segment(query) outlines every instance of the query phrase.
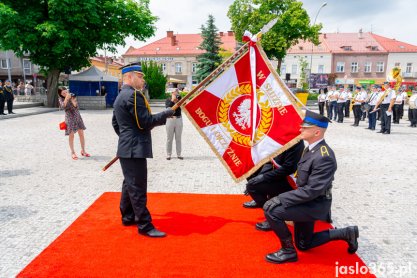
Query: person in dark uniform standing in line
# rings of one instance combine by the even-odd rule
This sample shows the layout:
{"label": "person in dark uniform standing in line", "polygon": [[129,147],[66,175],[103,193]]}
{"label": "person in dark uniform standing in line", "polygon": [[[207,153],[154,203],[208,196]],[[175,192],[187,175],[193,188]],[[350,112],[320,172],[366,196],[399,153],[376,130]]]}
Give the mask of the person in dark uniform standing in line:
{"label": "person in dark uniform standing in line", "polygon": [[9,80],[6,80],[4,88],[4,92],[6,101],[7,102],[8,114],[15,114],[13,111],[13,104],[14,98],[13,89]]}
{"label": "person in dark uniform standing in line", "polygon": [[170,108],[157,114],[152,115],[149,104],[141,91],[145,85],[144,76],[140,64],[132,64],[122,68],[123,84],[121,91],[117,97],[114,104],[114,113],[112,121],[115,132],[119,135],[117,155],[119,158],[124,178],[120,203],[120,209],[122,217],[122,224],[126,226],[137,224],[139,234],[151,237],[163,237],[167,235],[153,227],[151,215],[147,207],[147,163],[146,158],[152,158],[152,152],[151,129],[157,126],[165,124],[167,118],[173,115],[175,111]]}
{"label": "person in dark uniform standing in line", "polygon": [[5,103],[6,99],[3,86],[2,82],[0,80],[0,115],[7,115],[4,112]]}
{"label": "person in dark uniform standing in line", "polygon": [[348,253],[355,253],[358,248],[359,231],[357,226],[351,226],[346,228],[334,229],[314,233],[314,225],[316,220],[328,220],[332,201],[331,188],[337,166],[336,159],[333,150],[325,143],[324,134],[328,125],[329,119],[312,111],[307,111],[301,129],[301,138],[309,144],[298,164],[297,173],[297,189],[283,193],[267,201],[263,206],[266,217],[271,227],[281,242],[281,249],[266,256],[267,261],[273,263],[279,263],[294,262],[298,260],[297,253],[293,243],[292,235],[284,221],[294,221],[295,244],[299,250],[307,250],[334,240],[345,240],[348,244]]}
{"label": "person in dark uniform standing in line", "polygon": [[[297,164],[301,157],[304,147],[304,142],[301,140],[293,146],[277,156],[269,162],[264,164],[261,168],[248,178],[248,181],[246,185],[246,190],[253,200],[243,204],[243,207],[248,208],[261,208],[267,200],[280,194],[294,189],[295,187],[295,182],[290,175],[294,174],[297,168]],[[265,221],[256,223],[256,229],[264,231],[269,231],[270,229],[269,222]]]}

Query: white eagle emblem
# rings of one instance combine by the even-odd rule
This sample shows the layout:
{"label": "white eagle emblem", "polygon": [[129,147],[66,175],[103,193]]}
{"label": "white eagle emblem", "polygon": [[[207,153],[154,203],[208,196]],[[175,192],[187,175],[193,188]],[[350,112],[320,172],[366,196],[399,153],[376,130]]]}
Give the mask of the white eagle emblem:
{"label": "white eagle emblem", "polygon": [[244,130],[251,127],[251,101],[250,99],[246,99],[242,101],[242,103],[237,107],[238,113],[234,112],[233,116],[237,124]]}

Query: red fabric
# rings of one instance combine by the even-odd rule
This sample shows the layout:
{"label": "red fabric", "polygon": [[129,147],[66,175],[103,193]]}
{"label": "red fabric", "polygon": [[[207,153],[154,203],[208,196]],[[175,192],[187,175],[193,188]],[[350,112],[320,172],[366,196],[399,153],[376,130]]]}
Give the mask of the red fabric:
{"label": "red fabric", "polygon": [[[193,97],[191,101],[184,106],[187,114],[195,124],[197,129],[206,128],[203,135],[214,151],[222,160],[232,176],[236,181],[242,180],[262,165],[262,161],[276,155],[281,147],[295,139],[300,133],[301,116],[291,102],[291,98],[278,76],[275,76],[268,67],[268,61],[263,58],[257,45],[254,45],[256,60],[256,93],[252,85],[252,81],[249,50],[247,51],[234,63],[233,67],[228,68],[214,80],[207,84],[204,90]],[[254,104],[257,103],[256,112],[256,117],[252,116]],[[253,126],[256,127],[257,132],[253,132]],[[217,125],[220,127],[205,128]],[[257,102],[253,101],[256,96]]]}
{"label": "red fabric", "polygon": [[[280,265],[271,264],[265,261],[265,255],[280,248],[277,238],[272,232],[259,232],[254,227],[255,223],[264,219],[261,209],[244,209],[241,204],[249,198],[239,195],[170,194],[158,193],[149,195],[149,208],[152,214],[155,226],[168,234],[166,238],[149,238],[138,234],[136,226],[126,227],[122,226],[118,207],[119,203],[120,193],[105,193],[20,273],[17,277],[211,277],[335,277],[336,262],[341,266],[365,265],[357,255],[348,255],[346,242],[333,242],[306,252],[298,252],[299,262]],[[317,230],[328,228],[328,224],[318,224]],[[339,277],[374,277],[353,275],[339,275]]]}
{"label": "red fabric", "polygon": [[66,130],[67,126],[65,121],[60,123],[59,124],[59,129],[62,130]]}

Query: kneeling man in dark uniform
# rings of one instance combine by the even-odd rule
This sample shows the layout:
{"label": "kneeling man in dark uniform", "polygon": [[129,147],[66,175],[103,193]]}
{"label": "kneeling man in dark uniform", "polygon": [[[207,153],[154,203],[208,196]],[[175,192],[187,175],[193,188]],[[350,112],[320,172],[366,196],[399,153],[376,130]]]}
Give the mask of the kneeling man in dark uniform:
{"label": "kneeling man in dark uniform", "polygon": [[[243,204],[243,207],[248,208],[261,208],[267,200],[280,194],[294,189],[296,186],[292,176],[291,175],[295,173],[299,161],[303,152],[304,148],[303,140],[301,140],[294,145],[271,160],[271,162],[265,163],[261,168],[248,178],[248,181],[246,185],[246,192],[251,196],[253,200]],[[256,223],[256,229],[263,231],[269,231],[270,229],[269,222],[265,221]]]}
{"label": "kneeling man in dark uniform", "polygon": [[119,136],[117,155],[119,157],[124,179],[122,187],[122,192],[120,204],[120,209],[122,217],[122,224],[126,226],[133,225],[138,225],[138,233],[151,237],[163,237],[167,234],[158,230],[153,226],[151,215],[147,207],[147,163],[146,158],[152,158],[152,150],[151,131],[155,126],[164,125],[167,118],[173,115],[175,111],[170,108],[162,112],[152,115],[149,104],[142,92],[144,85],[144,75],[140,65],[136,64],[132,64],[124,67],[122,70],[123,78],[123,85],[121,90],[114,103],[114,113],[112,123],[115,131]]}
{"label": "kneeling man in dark uniform", "polygon": [[316,220],[326,221],[329,217],[332,200],[331,190],[335,172],[337,168],[336,159],[333,151],[324,140],[324,134],[328,125],[329,119],[317,113],[307,111],[301,129],[301,138],[309,144],[299,162],[296,177],[297,189],[283,193],[267,201],[263,206],[266,217],[272,229],[281,241],[281,249],[266,256],[268,262],[277,263],[294,262],[298,260],[291,233],[284,221],[294,221],[294,236],[295,244],[299,250],[307,250],[324,244],[333,240],[345,240],[348,244],[348,252],[354,254],[357,250],[359,233],[357,225],[339,229],[331,229],[314,234],[314,225]]}

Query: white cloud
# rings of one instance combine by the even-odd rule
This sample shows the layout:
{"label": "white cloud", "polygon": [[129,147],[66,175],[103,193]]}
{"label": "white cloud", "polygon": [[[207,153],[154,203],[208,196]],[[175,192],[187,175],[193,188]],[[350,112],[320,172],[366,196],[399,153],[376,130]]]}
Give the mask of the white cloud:
{"label": "white cloud", "polygon": [[[415,29],[417,19],[414,15],[417,7],[417,2],[413,0],[383,1],[376,0],[327,0],[327,5],[321,10],[316,23],[323,23],[323,32],[357,32],[361,27],[364,32],[372,31],[375,33],[390,38],[394,38],[401,41],[417,45],[417,38]],[[166,31],[171,30],[175,33],[199,33],[201,25],[206,23],[209,13],[215,17],[215,23],[220,31],[227,31],[231,29],[231,25],[227,15],[228,8],[233,2],[233,0],[214,0],[210,1],[202,0],[178,0],[174,1],[166,0],[151,0],[150,4],[150,8],[154,15],[158,16],[159,20],[156,24],[157,29],[154,37],[147,40],[147,42],[136,42],[129,38],[126,39],[126,47],[118,47],[118,55],[124,54],[129,46],[139,47],[166,36]],[[313,21],[319,8],[324,1],[310,0],[303,0],[304,6]]]}

